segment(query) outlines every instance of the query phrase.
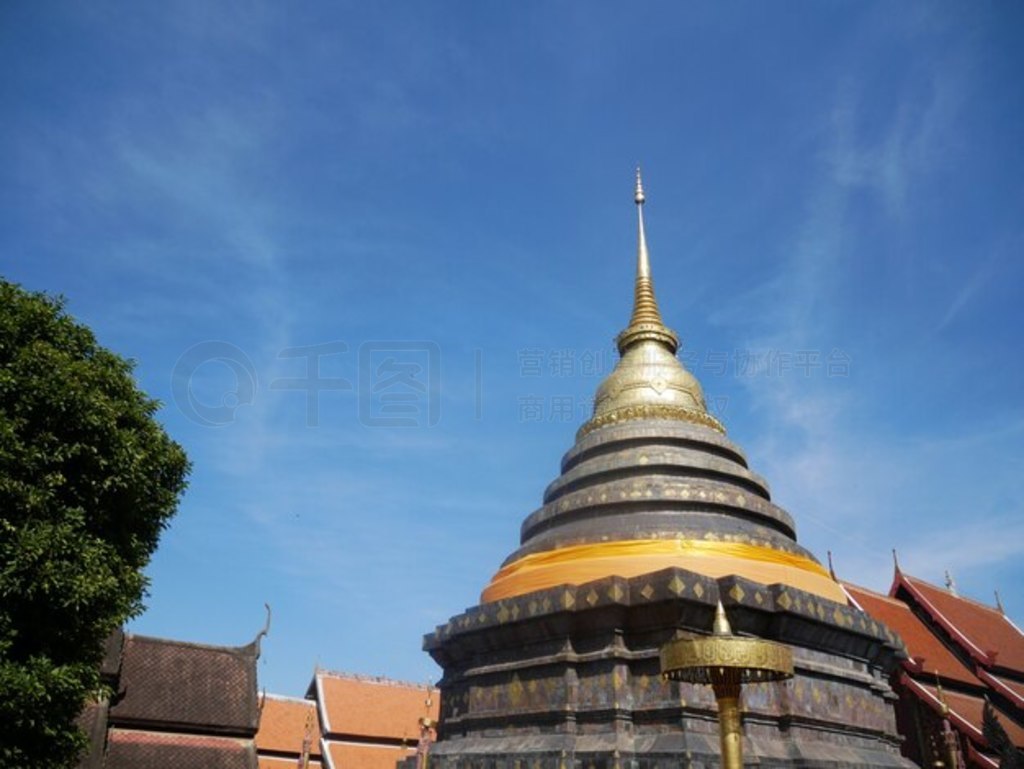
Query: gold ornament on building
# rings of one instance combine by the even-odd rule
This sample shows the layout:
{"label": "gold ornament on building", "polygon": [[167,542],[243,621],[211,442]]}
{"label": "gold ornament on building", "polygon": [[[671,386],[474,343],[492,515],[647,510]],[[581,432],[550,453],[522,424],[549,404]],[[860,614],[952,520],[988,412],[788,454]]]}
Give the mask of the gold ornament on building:
{"label": "gold ornament on building", "polygon": [[712,686],[718,705],[722,766],[726,769],[742,769],[742,735],[740,701],[741,686],[747,683],[762,683],[787,679],[794,675],[792,651],[788,646],[759,638],[734,636],[723,607],[720,601],[717,606],[712,635],[693,639],[678,639],[668,642],[660,651],[661,669],[664,679]]}

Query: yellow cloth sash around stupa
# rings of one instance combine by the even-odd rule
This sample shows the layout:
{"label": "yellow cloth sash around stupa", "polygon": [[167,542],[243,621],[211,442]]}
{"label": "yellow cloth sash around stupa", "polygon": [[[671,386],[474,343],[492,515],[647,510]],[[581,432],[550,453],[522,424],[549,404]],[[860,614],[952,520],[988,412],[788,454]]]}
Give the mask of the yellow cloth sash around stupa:
{"label": "yellow cloth sash around stupa", "polygon": [[501,568],[481,595],[482,602],[494,601],[564,584],[577,585],[611,576],[629,578],[673,567],[689,570],[713,578],[736,575],[765,585],[779,583],[843,604],[846,599],[840,587],[820,564],[806,557],[762,546],[728,542],[678,539],[651,539],[602,542],[570,546],[527,555]]}

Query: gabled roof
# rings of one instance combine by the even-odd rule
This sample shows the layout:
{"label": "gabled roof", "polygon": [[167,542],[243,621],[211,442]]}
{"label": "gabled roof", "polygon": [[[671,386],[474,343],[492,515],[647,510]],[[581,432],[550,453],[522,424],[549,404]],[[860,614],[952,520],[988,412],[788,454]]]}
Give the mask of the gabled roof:
{"label": "gabled roof", "polygon": [[983,684],[959,658],[937,638],[906,604],[898,600],[849,583],[841,583],[844,589],[856,605],[874,619],[883,623],[902,637],[910,659],[905,662],[905,666],[916,668],[915,672],[932,676],[937,673],[943,679],[981,688]]}
{"label": "gabled roof", "polygon": [[[307,719],[311,719],[311,756],[320,756],[320,735],[319,721],[315,701],[272,695],[266,695],[263,701],[259,726],[255,739],[257,750],[262,752],[283,753],[301,755],[306,732]],[[295,758],[290,761],[295,765]]]}
{"label": "gabled roof", "polygon": [[258,719],[256,671],[257,652],[254,643],[244,647],[212,646],[126,634],[121,651],[120,670],[109,718],[112,725],[238,735],[250,737],[255,733]]}
{"label": "gabled roof", "polygon": [[397,762],[415,754],[415,742],[409,747],[372,745],[335,741],[325,741],[324,747],[326,763],[329,769],[395,769]]}
{"label": "gabled roof", "polygon": [[[983,698],[952,691],[944,691],[941,698],[936,688],[904,676],[904,682],[937,712],[941,712],[941,703],[944,699],[949,708],[951,721],[975,741],[983,745],[985,744],[982,733],[983,710],[985,702]],[[1024,747],[1024,729],[1005,714],[997,710],[997,718],[1014,744],[1019,747]]]}
{"label": "gabled roof", "polygon": [[1024,676],[1024,634],[998,610],[967,598],[960,597],[947,590],[897,571],[890,595],[895,596],[902,586],[911,598],[962,647],[967,654],[984,666],[1006,669]]}
{"label": "gabled roof", "polygon": [[[319,671],[314,680],[320,707],[323,732],[328,737],[356,736],[375,740],[408,740],[414,744],[419,737],[418,720],[428,712],[425,703],[428,697],[427,686],[379,678]],[[438,717],[439,694],[435,691],[429,695],[432,703],[429,715],[435,721]]]}

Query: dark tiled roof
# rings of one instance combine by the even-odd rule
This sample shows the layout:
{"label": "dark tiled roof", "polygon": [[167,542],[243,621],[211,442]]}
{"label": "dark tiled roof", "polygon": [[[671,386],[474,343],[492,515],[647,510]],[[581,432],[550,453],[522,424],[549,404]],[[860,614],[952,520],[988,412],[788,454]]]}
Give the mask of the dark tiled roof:
{"label": "dark tiled roof", "polygon": [[982,688],[982,683],[960,659],[938,639],[907,605],[900,601],[845,582],[844,587],[853,599],[868,615],[899,633],[905,643],[910,659],[904,664],[920,667],[918,672],[933,675],[937,671],[942,678]]}
{"label": "dark tiled roof", "polygon": [[106,739],[108,704],[105,700],[96,702],[88,702],[76,722],[89,739],[88,749],[79,757],[78,769],[100,769],[103,765],[103,752]]}
{"label": "dark tiled roof", "polygon": [[903,583],[911,595],[931,617],[964,645],[965,651],[984,665],[1007,669],[1024,675],[1024,635],[999,611],[972,600],[957,596],[948,591],[908,575],[898,573],[894,591]]}
{"label": "dark tiled roof", "polygon": [[251,736],[256,732],[258,718],[255,645],[237,648],[208,646],[130,635],[124,639],[120,674],[109,720],[115,725],[133,724],[146,728],[177,728],[181,730]]}
{"label": "dark tiled roof", "polygon": [[111,729],[108,735],[105,769],[257,769],[255,749],[251,740],[235,738],[162,733],[134,730]]}

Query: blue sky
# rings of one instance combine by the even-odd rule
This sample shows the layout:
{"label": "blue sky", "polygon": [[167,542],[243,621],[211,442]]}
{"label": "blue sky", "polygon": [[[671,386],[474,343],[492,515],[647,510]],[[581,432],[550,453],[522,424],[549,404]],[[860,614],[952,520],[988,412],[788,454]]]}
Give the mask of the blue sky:
{"label": "blue sky", "polygon": [[[538,505],[612,357],[612,339],[629,318],[635,239],[631,173],[638,162],[646,171],[648,234],[659,299],[718,415],[797,522],[799,539],[822,559],[831,548],[841,575],[882,591],[889,587],[893,546],[907,571],[937,583],[950,568],[962,592],[990,602],[997,587],[1012,618],[1024,619],[1024,304],[1024,45],[1024,8],[1015,3],[359,3],[5,3],[0,15],[0,265],[7,278],[68,297],[70,309],[109,347],[136,360],[139,384],[165,404],[160,418],[195,462],[190,489],[152,564],[149,610],[131,626],[137,632],[214,643],[246,643],[262,625],[265,600],[275,615],[260,667],[261,686],[283,694],[301,694],[316,666],[424,681],[439,671],[420,649],[421,635],[469,605],[517,541],[519,524]],[[322,390],[312,402],[304,380],[310,360],[318,361]],[[435,376],[426,395],[414,385]]]}

